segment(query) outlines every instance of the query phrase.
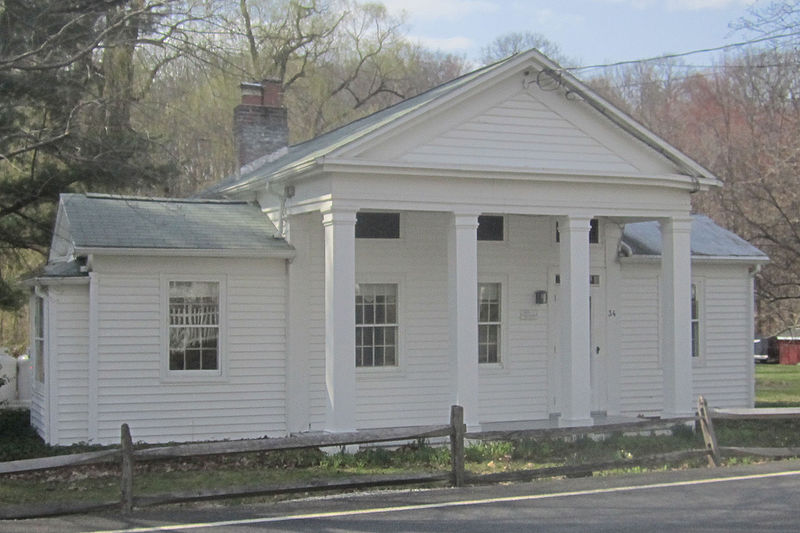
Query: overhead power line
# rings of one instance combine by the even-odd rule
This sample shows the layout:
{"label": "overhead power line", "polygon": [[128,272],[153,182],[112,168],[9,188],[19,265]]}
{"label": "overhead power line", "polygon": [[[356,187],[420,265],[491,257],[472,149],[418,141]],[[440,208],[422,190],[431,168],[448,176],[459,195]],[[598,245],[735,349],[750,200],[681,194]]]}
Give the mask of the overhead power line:
{"label": "overhead power line", "polygon": [[732,49],[768,41],[800,36],[800,31],[783,34],[761,37],[720,46],[694,50],[680,53],[666,54],[654,57],[631,60],[627,60],[603,64],[599,64],[575,67],[566,67],[562,70],[571,71],[575,71],[592,69],[607,68],[645,63],[694,55]]}

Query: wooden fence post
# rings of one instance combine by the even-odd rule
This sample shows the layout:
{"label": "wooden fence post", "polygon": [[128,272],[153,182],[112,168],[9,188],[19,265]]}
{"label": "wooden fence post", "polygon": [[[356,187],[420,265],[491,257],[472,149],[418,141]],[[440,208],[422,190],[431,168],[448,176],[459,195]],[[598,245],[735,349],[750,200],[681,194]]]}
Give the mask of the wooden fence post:
{"label": "wooden fence post", "polygon": [[465,431],[463,407],[458,405],[452,405],[451,410],[450,422],[451,460],[452,467],[451,476],[451,484],[455,487],[460,487],[464,485],[465,469],[465,456],[464,439]]}
{"label": "wooden fence post", "polygon": [[132,440],[128,424],[122,424],[121,429],[121,503],[122,511],[128,513],[132,511],[133,505],[133,474],[134,466],[133,447]]}
{"label": "wooden fence post", "polygon": [[706,450],[708,454],[708,463],[710,467],[716,467],[719,465],[720,453],[711,418],[708,411],[708,406],[705,399],[702,395],[698,397],[697,410],[698,417],[704,440]]}

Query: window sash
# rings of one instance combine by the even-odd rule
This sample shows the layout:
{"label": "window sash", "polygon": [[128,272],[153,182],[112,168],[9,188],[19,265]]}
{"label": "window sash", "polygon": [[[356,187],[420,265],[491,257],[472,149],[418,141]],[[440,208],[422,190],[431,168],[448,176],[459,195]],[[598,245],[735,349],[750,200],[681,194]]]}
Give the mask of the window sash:
{"label": "window sash", "polygon": [[691,354],[693,358],[698,358],[700,354],[700,306],[698,298],[698,289],[696,284],[691,284]]}
{"label": "window sash", "polygon": [[502,328],[501,311],[501,283],[479,283],[478,290],[478,363],[499,363],[501,359],[501,332]]}
{"label": "window sash", "polygon": [[220,282],[198,281],[169,281],[168,319],[168,370],[173,371],[219,371],[220,333],[219,325],[220,317]]}
{"label": "window sash", "polygon": [[356,343],[355,354],[357,367],[371,367],[398,366],[397,348],[398,344],[398,288],[396,284],[356,284]]}

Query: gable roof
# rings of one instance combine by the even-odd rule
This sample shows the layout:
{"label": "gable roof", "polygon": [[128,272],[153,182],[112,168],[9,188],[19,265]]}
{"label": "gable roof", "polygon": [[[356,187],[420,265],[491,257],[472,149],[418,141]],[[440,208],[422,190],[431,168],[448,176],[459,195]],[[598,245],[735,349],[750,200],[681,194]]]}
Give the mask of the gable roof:
{"label": "gable roof", "polygon": [[384,133],[409,118],[425,112],[465,91],[474,89],[499,76],[532,67],[548,73],[568,92],[580,98],[613,123],[666,158],[692,179],[702,178],[713,184],[718,184],[717,178],[707,170],[636,122],[538,51],[531,50],[507,58],[469,73],[384,109],[302,143],[288,147],[285,151],[263,157],[242,168],[239,174],[230,177],[200,194],[204,197],[217,197],[250,189],[286,173],[301,171],[321,163],[325,157],[332,156],[339,150],[355,143]]}
{"label": "gable roof", "polygon": [[[729,259],[738,258],[762,262],[768,261],[768,257],[757,248],[735,234],[719,226],[708,217],[703,215],[692,215],[690,243],[692,258],[724,258]],[[624,243],[629,247],[633,256],[660,256],[662,251],[660,229],[657,220],[625,224],[622,238]]]}
{"label": "gable roof", "polygon": [[276,227],[257,205],[243,202],[211,200],[192,200],[148,198],[87,194],[62,194],[60,199],[59,220],[54,238],[67,240],[75,254],[111,251],[138,250],[203,251],[225,255],[291,255],[292,247],[283,239],[278,237]]}

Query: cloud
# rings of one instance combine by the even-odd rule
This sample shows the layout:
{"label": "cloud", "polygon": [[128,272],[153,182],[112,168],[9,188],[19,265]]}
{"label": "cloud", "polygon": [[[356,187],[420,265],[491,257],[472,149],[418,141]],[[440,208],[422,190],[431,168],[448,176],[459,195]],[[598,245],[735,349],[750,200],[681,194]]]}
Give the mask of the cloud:
{"label": "cloud", "polygon": [[445,38],[440,38],[419,36],[409,35],[409,40],[417,43],[426,48],[434,50],[439,50],[445,52],[464,52],[470,49],[475,44],[472,40],[466,37],[460,36]]}
{"label": "cloud", "polygon": [[406,12],[410,18],[424,19],[428,21],[436,19],[455,19],[477,13],[493,13],[499,10],[499,6],[494,2],[487,0],[383,0],[383,4],[393,13]]}

